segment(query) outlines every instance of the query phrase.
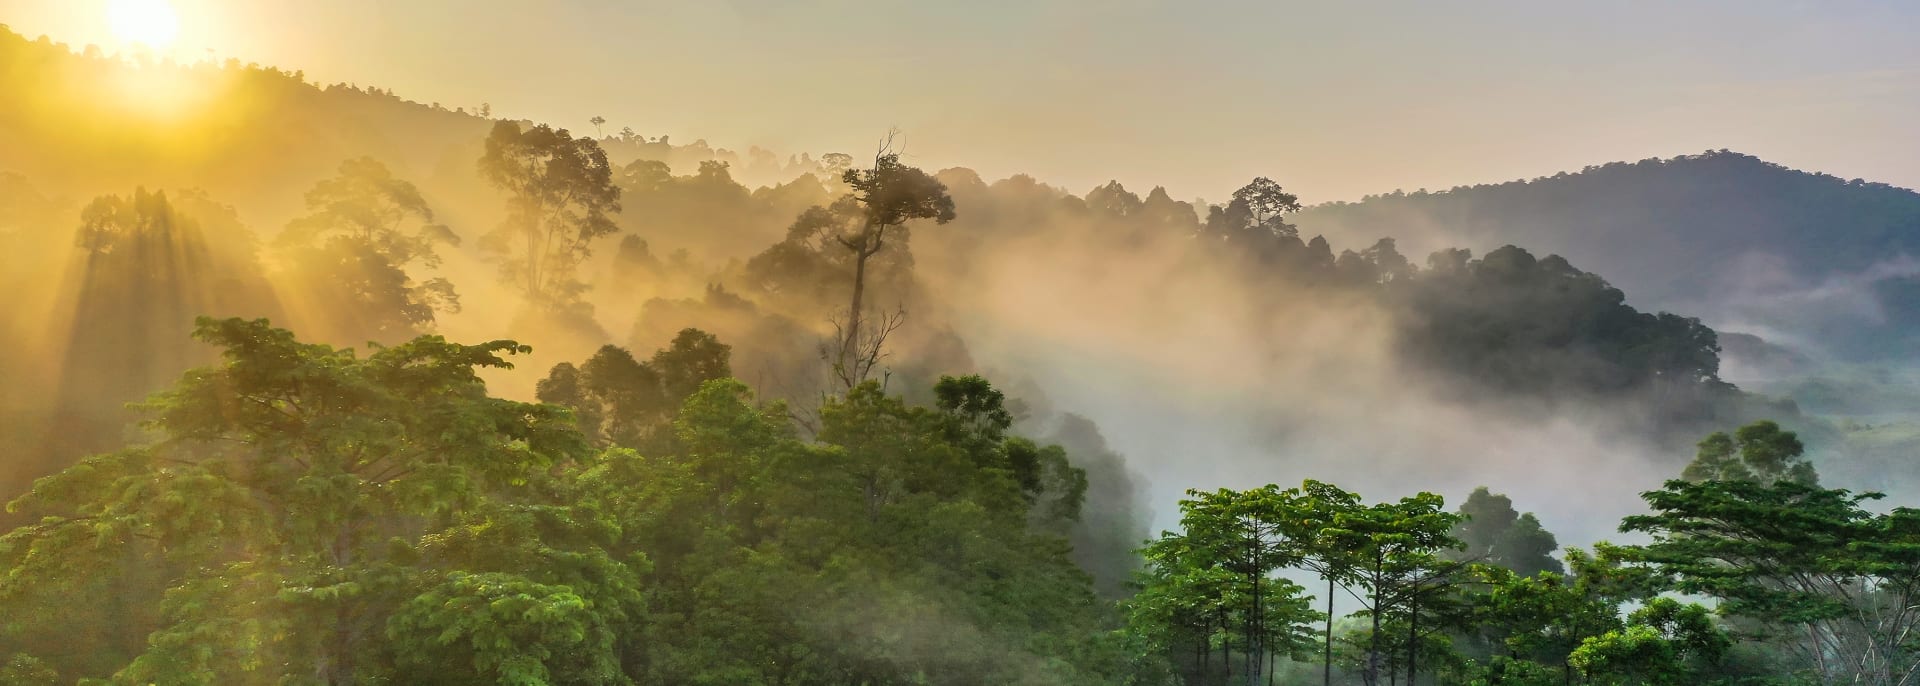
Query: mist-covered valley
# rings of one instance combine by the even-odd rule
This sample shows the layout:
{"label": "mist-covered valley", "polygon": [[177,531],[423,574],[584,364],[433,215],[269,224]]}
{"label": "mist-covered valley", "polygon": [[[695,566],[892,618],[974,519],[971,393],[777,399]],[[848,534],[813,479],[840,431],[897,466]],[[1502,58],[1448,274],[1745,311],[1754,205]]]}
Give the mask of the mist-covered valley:
{"label": "mist-covered valley", "polygon": [[1082,191],[920,158],[912,131],[876,131],[863,149],[741,152],[604,121],[526,122],[264,66],[131,57],[0,32],[0,284],[12,298],[0,318],[1,495],[0,682],[11,683],[1132,683],[1912,683],[1920,658],[1909,641],[1915,482],[1920,413],[1910,358],[1920,193],[1790,169],[1727,150],[1592,167],[1524,181],[1326,202],[1296,196],[1277,172],[1205,201],[1113,182]]}

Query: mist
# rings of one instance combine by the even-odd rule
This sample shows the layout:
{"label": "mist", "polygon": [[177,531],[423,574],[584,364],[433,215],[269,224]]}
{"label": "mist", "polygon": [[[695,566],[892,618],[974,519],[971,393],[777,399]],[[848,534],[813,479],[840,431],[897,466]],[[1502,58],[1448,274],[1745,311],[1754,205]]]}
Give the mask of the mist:
{"label": "mist", "polygon": [[[1920,193],[1794,169],[1725,150],[1594,166],[1526,180],[1334,199],[1296,193],[1352,184],[1274,161],[1254,172],[1168,167],[1167,182],[1217,198],[1194,200],[1103,156],[1069,174],[1036,155],[1037,176],[948,127],[878,130],[856,147],[801,148],[838,135],[753,137],[722,117],[706,139],[592,118],[574,126],[487,104],[422,103],[382,86],[316,82],[298,68],[73,46],[1,30],[0,182],[0,434],[12,448],[0,468],[0,612],[0,681],[423,683],[1222,683],[1255,675],[1302,684],[1310,662],[1353,683],[1471,683],[1514,669],[1725,676],[1814,669],[1798,639],[1741,633],[1769,620],[1742,604],[1783,585],[1763,578],[1738,595],[1693,577],[1699,501],[1826,516],[1788,546],[1909,537],[1916,431]],[[1875,642],[1890,628],[1851,597],[1813,649],[1898,655],[1853,669],[1880,674],[1920,660]],[[1612,640],[1657,634],[1672,664],[1617,663]],[[1494,600],[1542,593],[1580,611],[1518,618]],[[1901,579],[1860,580],[1853,565],[1813,570],[1895,600]],[[1047,110],[1033,120],[1065,131],[1088,114]],[[1893,492],[1871,507],[1847,489]]]}

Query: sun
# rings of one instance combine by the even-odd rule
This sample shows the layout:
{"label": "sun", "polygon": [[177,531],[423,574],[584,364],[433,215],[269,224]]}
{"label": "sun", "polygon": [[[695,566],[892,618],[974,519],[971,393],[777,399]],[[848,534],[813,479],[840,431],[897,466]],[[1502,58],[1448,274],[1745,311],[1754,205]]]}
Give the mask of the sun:
{"label": "sun", "polygon": [[154,49],[162,49],[170,46],[176,37],[180,27],[179,16],[169,0],[107,0],[106,16],[110,29],[116,37],[125,42],[141,44]]}

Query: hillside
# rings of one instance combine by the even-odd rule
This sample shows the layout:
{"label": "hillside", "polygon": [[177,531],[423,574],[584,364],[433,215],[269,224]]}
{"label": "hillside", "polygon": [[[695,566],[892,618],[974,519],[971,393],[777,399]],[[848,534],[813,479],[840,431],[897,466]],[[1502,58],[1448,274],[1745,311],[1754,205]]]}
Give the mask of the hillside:
{"label": "hillside", "polygon": [[1906,354],[1920,331],[1920,309],[1915,308],[1916,268],[1908,256],[1920,254],[1920,193],[1888,185],[1791,169],[1742,154],[1723,150],[1672,158],[1612,163],[1530,180],[1458,187],[1438,192],[1394,193],[1311,207],[1297,215],[1302,232],[1352,242],[1393,235],[1410,256],[1445,247],[1464,246],[1481,253],[1508,243],[1559,255],[1608,277],[1642,307],[1692,313],[1718,328],[1755,333],[1770,341],[1848,359],[1873,359]]}
{"label": "hillside", "polygon": [[[231,61],[183,64],[104,54],[92,46],[82,49],[41,38],[32,40],[0,24],[0,165],[0,170],[26,173],[42,194],[75,202],[137,186],[204,189],[217,198],[238,201],[243,218],[261,220],[290,216],[300,209],[301,196],[314,180],[331,175],[342,159],[371,154],[433,194],[454,195],[479,190],[471,164],[491,123],[491,108],[482,102],[453,106],[412,101],[380,87],[311,83],[303,72]],[[786,181],[799,172],[800,160],[783,160],[757,148],[742,153],[710,147],[704,140],[677,145],[663,137],[647,137],[628,130],[602,139],[617,163],[646,158],[666,162],[677,174],[693,173],[702,161],[728,161],[735,176],[761,185]]]}
{"label": "hillside", "polygon": [[[991,180],[966,167],[920,168],[888,138],[872,156],[743,154],[641,134],[492,117],[494,108],[415,103],[380,88],[311,84],[301,72],[252,65],[152,63],[0,32],[0,380],[0,683],[143,683],[1202,684],[1327,682],[1404,663],[1409,685],[1447,658],[1439,683],[1552,682],[1579,672],[1595,683],[1710,683],[1687,675],[1784,673],[1772,651],[1734,656],[1707,608],[1670,599],[1704,589],[1675,575],[1727,555],[1672,547],[1712,541],[1668,510],[1743,511],[1760,534],[1713,532],[1744,546],[1829,542],[1809,556],[1844,584],[1913,589],[1920,581],[1857,581],[1862,568],[1911,578],[1916,512],[1868,513],[1847,489],[1878,488],[1911,505],[1920,425],[1902,346],[1912,321],[1914,193],[1786,170],[1732,152],[1614,165],[1544,179],[1307,208],[1275,179],[1255,176],[1217,206],[1113,182],[1079,193],[1022,174]],[[1632,657],[1714,645],[1689,666],[1594,665],[1623,638]],[[1516,650],[1525,635],[1585,637],[1552,650]],[[1657,543],[1621,548],[1604,542],[1622,531]],[[1320,678],[1302,676],[1318,640]]]}

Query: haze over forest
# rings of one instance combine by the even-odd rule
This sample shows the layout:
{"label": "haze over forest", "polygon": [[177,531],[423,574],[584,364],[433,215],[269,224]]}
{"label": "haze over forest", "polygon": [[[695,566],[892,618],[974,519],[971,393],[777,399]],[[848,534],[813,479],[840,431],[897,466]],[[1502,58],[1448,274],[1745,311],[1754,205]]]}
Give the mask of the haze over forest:
{"label": "haze over forest", "polygon": [[[1916,683],[1920,531],[1920,389],[1920,195],[1891,118],[1916,95],[1897,70],[1848,70],[1915,58],[1893,10],[1822,13],[1798,37],[1839,50],[1768,84],[1782,101],[1737,93],[1606,129],[1581,120],[1493,135],[1503,120],[1556,113],[1553,67],[1604,80],[1575,58],[1629,37],[1581,38],[1558,63],[1462,76],[1483,89],[1535,89],[1511,104],[1468,104],[1380,74],[1400,52],[1291,78],[1232,58],[1343,53],[1360,17],[1325,9],[1286,18],[1301,47],[1153,58],[1272,17],[1123,2],[1107,17],[1050,9],[831,6],[834,38],[863,27],[878,38],[865,55],[784,34],[823,20],[779,3],[486,9],[487,18],[343,2],[326,10],[161,0],[1,6],[0,86],[0,383],[0,529],[0,683],[1279,683]],[[1651,79],[1582,115],[1596,117],[1738,63],[1756,72],[1784,57],[1714,35],[1694,54],[1662,41],[1615,73]],[[475,47],[518,37],[550,47],[507,67]],[[638,15],[663,46],[596,52]],[[1729,25],[1730,36],[1814,12],[1763,6]],[[660,36],[703,19],[739,29],[690,46]],[[1796,106],[1830,91],[1837,114],[1813,134]],[[1514,11],[1515,23],[1558,27],[1592,12]],[[356,55],[338,51],[347,18],[372,28]],[[1738,108],[1736,133],[1702,139],[1703,124]],[[1484,56],[1453,50],[1431,66],[1484,67]],[[1679,9],[1642,39],[1707,19]],[[1019,42],[1078,20],[1051,49]],[[1862,180],[1797,167],[1831,159]],[[1374,37],[1387,42],[1418,24],[1407,15]],[[1165,48],[1118,57],[1153,31]],[[656,48],[681,58],[633,68]],[[945,26],[924,44],[907,27]],[[265,65],[225,54],[288,55]]]}

